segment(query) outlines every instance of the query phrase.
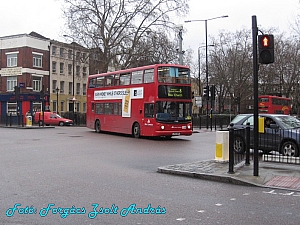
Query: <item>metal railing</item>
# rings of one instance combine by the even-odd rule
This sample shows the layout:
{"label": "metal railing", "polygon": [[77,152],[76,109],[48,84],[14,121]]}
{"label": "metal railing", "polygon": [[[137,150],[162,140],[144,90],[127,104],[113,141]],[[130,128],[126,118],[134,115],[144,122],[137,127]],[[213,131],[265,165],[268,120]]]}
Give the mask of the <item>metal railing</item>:
{"label": "metal railing", "polygon": [[194,114],[192,117],[193,127],[195,129],[206,129],[206,128],[208,124],[208,128],[212,130],[213,129],[215,130],[219,129],[223,129],[227,127],[230,123],[231,120],[234,116],[227,114],[213,114],[208,117],[205,115]]}
{"label": "metal railing", "polygon": [[234,166],[244,161],[245,160],[245,165],[250,165],[250,128],[249,123],[246,128],[240,129],[234,129],[233,127],[229,127],[229,169],[228,173],[234,173]]}
{"label": "metal railing", "polygon": [[260,160],[267,162],[274,162],[281,163],[296,164],[300,165],[300,160],[299,156],[300,152],[300,130],[296,129],[291,129],[287,130],[276,127],[272,128],[265,128],[264,133],[259,133],[259,138],[257,140],[253,140],[253,135],[251,130],[249,124],[244,128],[238,129],[234,129],[232,124],[228,129],[229,133],[229,173],[234,173],[234,166],[244,161],[246,165],[250,165],[250,157],[253,157],[252,151],[254,143],[256,141],[258,142],[258,148],[260,155]]}

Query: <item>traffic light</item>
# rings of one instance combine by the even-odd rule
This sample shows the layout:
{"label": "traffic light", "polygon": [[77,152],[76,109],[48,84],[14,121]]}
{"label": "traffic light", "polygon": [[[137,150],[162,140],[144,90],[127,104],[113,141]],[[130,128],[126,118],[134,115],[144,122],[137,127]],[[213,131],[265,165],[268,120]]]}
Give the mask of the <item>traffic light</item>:
{"label": "traffic light", "polygon": [[210,89],[210,95],[212,100],[215,100],[215,85],[212,85]]}
{"label": "traffic light", "polygon": [[203,99],[209,100],[209,86],[205,86],[203,89]]}
{"label": "traffic light", "polygon": [[20,87],[16,86],[14,88],[15,96],[16,100],[19,100],[20,98]]}
{"label": "traffic light", "polygon": [[192,99],[194,99],[194,91],[192,91]]}
{"label": "traffic light", "polygon": [[259,63],[264,64],[269,64],[274,62],[274,36],[272,35],[258,35],[258,39],[259,57]]}

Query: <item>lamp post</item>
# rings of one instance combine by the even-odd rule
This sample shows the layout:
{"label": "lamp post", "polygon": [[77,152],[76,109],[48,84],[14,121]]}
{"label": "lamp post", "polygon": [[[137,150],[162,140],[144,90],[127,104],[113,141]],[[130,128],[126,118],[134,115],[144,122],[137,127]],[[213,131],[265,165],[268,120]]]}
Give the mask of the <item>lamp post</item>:
{"label": "lamp post", "polygon": [[[206,86],[209,87],[209,83],[208,70],[208,42],[207,44],[208,39],[207,26],[207,21],[212,20],[218,19],[221,18],[225,18],[229,16],[227,15],[223,15],[225,16],[221,16],[208,19],[202,20],[190,20],[184,21],[185,23],[194,22],[205,22],[205,39],[206,55]],[[207,115],[206,127],[208,130],[208,121],[209,117],[208,104],[208,100],[207,98],[206,105],[206,115]]]}
{"label": "lamp post", "polygon": [[[199,46],[198,49],[198,81],[199,93],[199,97],[201,93],[200,89],[201,90],[200,86],[201,86],[200,80],[201,68],[200,70],[201,65],[200,54],[200,49],[204,47],[206,47],[206,45],[202,45],[204,46]],[[209,45],[208,46],[208,47],[212,47],[215,45],[213,44]]]}
{"label": "lamp post", "polygon": [[56,87],[56,95],[57,93],[56,100],[56,111],[58,114],[58,95],[59,89],[60,88]]}
{"label": "lamp post", "polygon": [[75,103],[76,101],[74,89],[75,89],[75,45],[74,38],[68,35],[62,35],[67,38],[71,38],[72,40],[72,96],[73,96],[72,100],[73,104],[73,113],[72,111],[73,116],[73,120],[74,122],[75,114]]}

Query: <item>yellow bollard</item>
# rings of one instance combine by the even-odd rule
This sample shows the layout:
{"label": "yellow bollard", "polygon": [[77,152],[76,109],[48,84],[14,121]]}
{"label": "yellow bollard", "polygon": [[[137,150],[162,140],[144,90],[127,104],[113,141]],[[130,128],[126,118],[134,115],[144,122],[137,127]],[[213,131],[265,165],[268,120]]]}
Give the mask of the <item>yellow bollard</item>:
{"label": "yellow bollard", "polygon": [[229,131],[216,131],[216,145],[215,156],[215,160],[226,161],[230,160],[229,159]]}

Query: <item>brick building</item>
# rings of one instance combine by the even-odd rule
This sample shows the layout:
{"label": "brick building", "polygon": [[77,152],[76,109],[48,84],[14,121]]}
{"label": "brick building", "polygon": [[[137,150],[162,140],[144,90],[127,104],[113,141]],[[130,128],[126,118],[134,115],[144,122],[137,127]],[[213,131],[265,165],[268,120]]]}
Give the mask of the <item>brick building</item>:
{"label": "brick building", "polygon": [[[44,105],[45,110],[49,110],[49,99],[50,75],[49,71],[50,65],[50,56],[49,52],[50,44],[50,40],[36,33],[33,32],[29,34],[23,34],[0,37],[0,109],[1,121],[5,120],[6,115],[12,115],[15,117],[18,115],[25,115],[29,110],[32,114],[35,111],[41,111],[43,106],[42,99],[46,101]],[[19,87],[20,94],[18,102],[15,96],[15,86]],[[41,99],[41,91],[45,93],[44,98]]]}

